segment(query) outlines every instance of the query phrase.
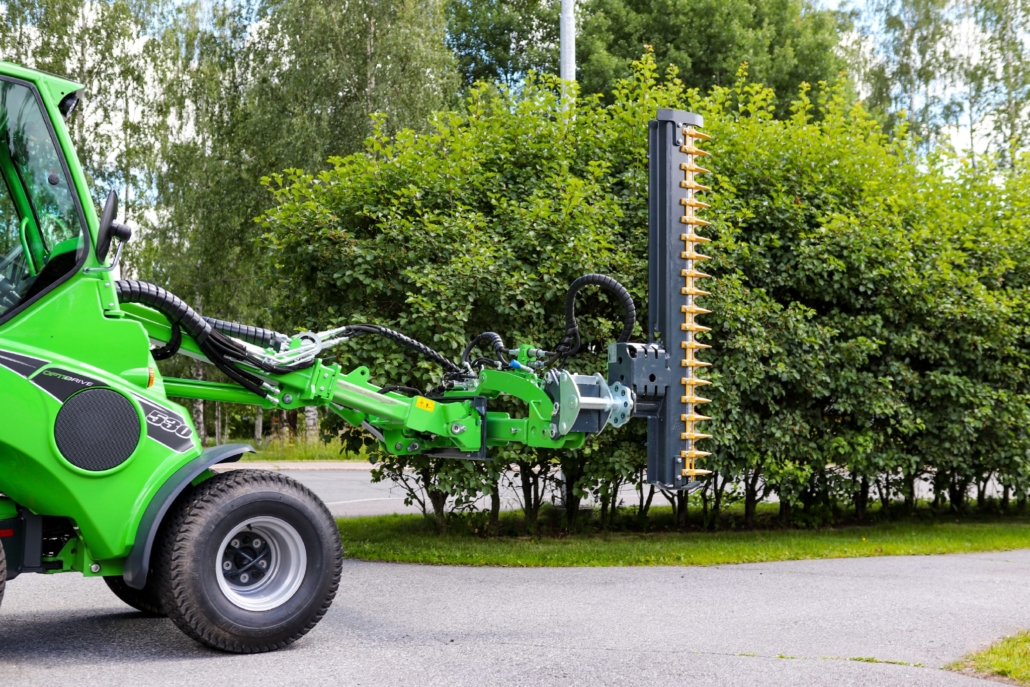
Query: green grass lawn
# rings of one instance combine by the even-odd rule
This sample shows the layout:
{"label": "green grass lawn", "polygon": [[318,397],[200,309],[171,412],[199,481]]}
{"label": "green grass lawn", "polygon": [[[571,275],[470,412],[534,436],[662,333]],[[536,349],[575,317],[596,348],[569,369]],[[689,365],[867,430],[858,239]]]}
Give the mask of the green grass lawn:
{"label": "green grass lawn", "polygon": [[[341,519],[338,523],[347,556],[357,559],[447,565],[534,567],[671,565],[710,565],[807,559],[957,553],[1007,550],[1030,547],[1030,518],[1014,517],[991,519],[979,518],[955,522],[920,518],[869,525],[814,529],[766,529],[746,531],[690,532],[619,532],[556,536],[484,536],[470,526],[439,535],[432,524],[419,515],[393,515],[387,516]],[[518,514],[506,514],[502,520],[502,531],[505,518],[516,519]]]}
{"label": "green grass lawn", "polygon": [[971,655],[949,667],[950,669],[1006,678],[1018,684],[1030,686],[1030,633],[1022,632],[1014,636],[1006,638],[983,651]]}

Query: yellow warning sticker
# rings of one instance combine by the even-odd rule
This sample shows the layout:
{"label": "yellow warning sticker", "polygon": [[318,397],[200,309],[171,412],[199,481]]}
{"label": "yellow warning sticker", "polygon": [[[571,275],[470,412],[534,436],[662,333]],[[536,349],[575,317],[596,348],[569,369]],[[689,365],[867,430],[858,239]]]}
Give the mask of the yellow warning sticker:
{"label": "yellow warning sticker", "polygon": [[416,401],[416,407],[429,412],[433,412],[435,408],[435,402],[431,400],[422,397],[418,397]]}

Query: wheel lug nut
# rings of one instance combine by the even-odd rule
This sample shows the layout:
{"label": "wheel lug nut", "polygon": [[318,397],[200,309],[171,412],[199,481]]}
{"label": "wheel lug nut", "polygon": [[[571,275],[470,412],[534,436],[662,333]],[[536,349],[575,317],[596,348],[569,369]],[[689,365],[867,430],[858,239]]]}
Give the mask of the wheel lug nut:
{"label": "wheel lug nut", "polygon": [[245,573],[243,573],[240,577],[240,582],[245,584],[250,581],[249,580],[249,574]]}
{"label": "wheel lug nut", "polygon": [[262,543],[261,539],[257,538],[254,538],[252,542],[252,546],[256,549],[261,547]]}
{"label": "wheel lug nut", "polygon": [[230,545],[234,548],[239,548],[240,546],[240,540],[238,539],[235,539],[231,540]]}
{"label": "wheel lug nut", "polygon": [[229,571],[232,567],[232,563],[229,561],[224,561],[222,566],[224,570]]}
{"label": "wheel lug nut", "polygon": [[258,563],[259,567],[263,569],[267,568],[267,564],[268,565],[266,561],[263,560]]}

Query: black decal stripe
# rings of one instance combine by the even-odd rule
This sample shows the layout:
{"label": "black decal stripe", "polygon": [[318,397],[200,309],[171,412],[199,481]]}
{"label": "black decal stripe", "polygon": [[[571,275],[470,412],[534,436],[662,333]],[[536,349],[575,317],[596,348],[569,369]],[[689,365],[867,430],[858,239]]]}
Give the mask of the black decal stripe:
{"label": "black decal stripe", "polygon": [[0,349],[0,366],[4,367],[26,378],[50,362],[48,361]]}
{"label": "black decal stripe", "polygon": [[73,372],[59,368],[47,368],[30,378],[32,382],[62,403],[75,393],[84,389],[106,386],[104,382]]}
{"label": "black decal stripe", "polygon": [[147,427],[147,434],[150,438],[175,451],[181,453],[188,451],[194,447],[193,431],[186,420],[179,414],[169,409],[154,403],[134,393],[143,409]]}

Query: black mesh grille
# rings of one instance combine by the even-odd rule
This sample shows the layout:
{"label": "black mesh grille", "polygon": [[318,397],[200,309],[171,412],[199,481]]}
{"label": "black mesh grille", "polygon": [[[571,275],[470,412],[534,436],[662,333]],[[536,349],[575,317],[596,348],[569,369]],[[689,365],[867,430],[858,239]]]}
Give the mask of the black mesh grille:
{"label": "black mesh grille", "polygon": [[93,389],[80,392],[69,399],[58,413],[55,428],[56,442],[61,453],[70,463],[84,470],[101,471],[116,467],[128,459],[137,446],[140,436],[140,422],[138,414],[130,401],[117,392],[106,389]]}

